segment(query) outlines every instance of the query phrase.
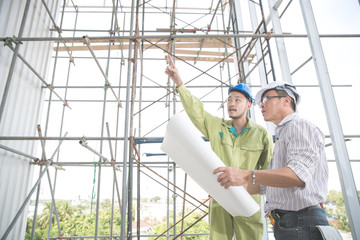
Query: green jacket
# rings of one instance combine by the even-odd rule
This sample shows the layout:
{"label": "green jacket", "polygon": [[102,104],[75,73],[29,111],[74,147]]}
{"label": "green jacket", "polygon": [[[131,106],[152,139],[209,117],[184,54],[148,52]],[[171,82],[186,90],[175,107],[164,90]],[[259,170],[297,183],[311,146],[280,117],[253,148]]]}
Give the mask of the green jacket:
{"label": "green jacket", "polygon": [[[212,148],[219,158],[223,161],[225,165],[246,170],[261,169],[266,169],[270,161],[272,155],[273,147],[272,139],[265,128],[255,123],[250,119],[248,117],[248,123],[245,130],[241,134],[236,137],[232,130],[232,121],[213,116],[204,110],[203,104],[199,99],[192,95],[188,89],[183,84],[176,89],[180,96],[182,104],[185,110],[193,123],[210,142]],[[253,195],[253,198],[260,204],[260,195]],[[217,203],[211,205],[215,207]]]}

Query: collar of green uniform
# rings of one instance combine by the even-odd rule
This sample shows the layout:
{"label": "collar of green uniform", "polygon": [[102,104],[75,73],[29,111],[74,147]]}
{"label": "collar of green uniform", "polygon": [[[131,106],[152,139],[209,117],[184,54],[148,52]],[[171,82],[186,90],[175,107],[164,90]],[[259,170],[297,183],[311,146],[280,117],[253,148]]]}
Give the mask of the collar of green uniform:
{"label": "collar of green uniform", "polygon": [[247,117],[248,123],[247,125],[240,134],[237,134],[235,130],[235,129],[232,124],[232,120],[227,120],[223,122],[223,125],[228,128],[230,132],[231,132],[237,137],[247,130],[248,129],[254,126],[255,125],[253,121]]}
{"label": "collar of green uniform", "polygon": [[[255,124],[250,118],[246,117],[248,122],[248,123],[246,127],[246,129],[249,129],[255,126]],[[223,125],[227,127],[229,129],[233,126],[232,124],[232,120],[224,120],[223,123]]]}
{"label": "collar of green uniform", "polygon": [[237,133],[234,126],[233,126],[228,130],[231,132],[236,136],[234,137],[238,137],[239,136],[247,130],[247,127],[245,127],[238,135]]}

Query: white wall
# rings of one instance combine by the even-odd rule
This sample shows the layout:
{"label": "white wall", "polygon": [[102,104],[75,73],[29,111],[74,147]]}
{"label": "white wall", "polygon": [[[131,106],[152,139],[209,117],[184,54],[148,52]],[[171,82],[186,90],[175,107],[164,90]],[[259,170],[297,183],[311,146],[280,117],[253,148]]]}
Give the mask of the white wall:
{"label": "white wall", "polygon": [[[39,116],[42,108],[43,100],[43,90],[41,90],[41,81],[24,65],[22,61],[18,58],[16,62],[2,118],[0,124],[0,136],[37,136],[36,127],[39,121]],[[24,201],[32,185],[33,173],[33,167],[29,164],[30,160],[24,157],[0,149],[0,238],[2,237],[17,213]],[[18,36],[20,26],[23,16],[26,0],[0,0],[0,38],[7,37]],[[42,1],[31,1],[29,10],[23,34],[23,37],[43,37],[52,35],[49,29],[53,27]],[[47,79],[47,72],[49,66],[52,42],[34,42],[21,43],[19,52],[44,79]],[[3,42],[0,45],[0,97],[3,98],[5,85],[7,81],[13,53]],[[8,141],[0,141],[0,144],[20,151],[31,155],[35,154],[37,141],[16,141],[10,140]],[[24,212],[20,217],[12,229],[7,239],[24,239],[27,215],[26,208]],[[60,1],[45,0],[46,4],[54,16],[57,14]]]}

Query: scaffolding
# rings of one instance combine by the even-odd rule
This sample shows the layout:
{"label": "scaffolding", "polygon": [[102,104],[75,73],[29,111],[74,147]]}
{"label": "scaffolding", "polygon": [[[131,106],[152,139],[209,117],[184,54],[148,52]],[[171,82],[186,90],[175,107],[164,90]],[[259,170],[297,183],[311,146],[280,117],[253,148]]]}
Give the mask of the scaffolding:
{"label": "scaffolding", "polygon": [[[299,2],[275,0],[261,1],[238,1],[226,0],[183,3],[176,1],[104,1],[102,5],[84,5],[90,3],[75,0],[63,1],[55,12],[42,0],[41,6],[51,27],[49,37],[26,37],[22,34],[30,4],[27,0],[20,29],[16,37],[0,36],[5,45],[13,54],[2,96],[0,111],[0,125],[3,121],[5,109],[17,58],[33,73],[42,84],[40,90],[44,95],[44,113],[40,124],[34,127],[38,135],[28,136],[0,136],[0,142],[30,142],[39,146],[37,156],[0,143],[0,149],[28,159],[29,167],[39,172],[17,212],[0,235],[1,239],[8,239],[32,198],[36,201],[30,240],[34,238],[42,182],[47,180],[51,202],[49,223],[55,217],[55,224],[49,224],[47,239],[101,238],[118,239],[145,239],[149,237],[175,239],[193,235],[203,236],[209,233],[188,233],[192,226],[207,217],[208,197],[202,198],[203,194],[192,194],[188,189],[194,184],[180,168],[159,149],[166,124],[172,115],[182,110],[181,103],[176,95],[171,81],[164,73],[168,54],[172,56],[184,77],[186,86],[205,103],[209,105],[209,111],[225,118],[224,104],[228,87],[240,82],[246,82],[255,90],[272,81],[281,80],[292,83],[301,89],[319,89],[329,132],[326,137],[332,141],[327,146],[332,147],[335,157],[328,162],[336,162],[353,239],[360,239],[360,207],[351,165],[360,161],[349,158],[346,141],[359,139],[360,134],[343,134],[333,88],[352,88],[351,84],[331,84],[329,73],[320,39],[360,39],[360,33],[348,34],[319,34],[310,0],[304,0]],[[57,195],[65,171],[71,168],[93,174],[91,201],[95,203],[96,218],[93,236],[66,236],[60,226],[56,201],[62,197]],[[166,231],[159,235],[141,234],[141,201],[145,187],[155,186],[156,190],[166,195]],[[37,71],[19,50],[25,42],[53,42],[51,76],[47,78]],[[307,42],[309,56],[296,63],[295,70],[291,71],[285,41],[293,40]],[[301,9],[305,32],[300,34],[283,32],[281,23],[288,10]],[[99,212],[103,192],[111,199],[111,231],[106,235],[100,234]],[[293,77],[305,68],[309,70],[310,61],[315,65],[311,83],[295,81]],[[184,219],[197,210],[202,216],[188,228],[184,228]],[[115,208],[121,212],[121,230],[117,233],[113,228]],[[260,121],[255,109],[250,114],[254,120]],[[51,228],[57,228],[58,236],[50,236]],[[268,239],[268,231],[264,226],[264,239]],[[183,183],[178,183],[180,173]],[[176,215],[180,208],[181,218]],[[176,226],[181,226],[180,232]]]}

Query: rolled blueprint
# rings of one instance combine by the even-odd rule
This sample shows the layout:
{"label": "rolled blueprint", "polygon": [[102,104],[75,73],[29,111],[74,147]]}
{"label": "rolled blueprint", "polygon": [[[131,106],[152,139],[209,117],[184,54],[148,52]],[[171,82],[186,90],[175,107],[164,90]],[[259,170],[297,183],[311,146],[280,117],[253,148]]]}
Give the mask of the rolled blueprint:
{"label": "rolled blueprint", "polygon": [[203,139],[198,129],[193,125],[188,116],[184,113],[179,113],[172,117],[167,126],[165,136],[161,148],[169,157],[173,160],[196,182],[207,192],[227,211],[233,216],[244,216],[248,217],[257,212],[260,208],[254,199],[248,193],[243,186],[231,186],[227,189],[221,186],[217,179],[218,174],[213,174],[214,169],[225,165],[213,151],[209,145]]}

